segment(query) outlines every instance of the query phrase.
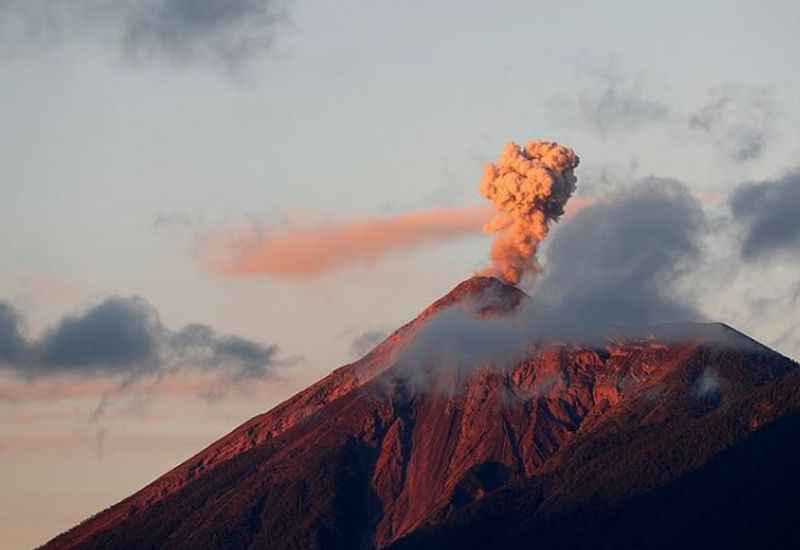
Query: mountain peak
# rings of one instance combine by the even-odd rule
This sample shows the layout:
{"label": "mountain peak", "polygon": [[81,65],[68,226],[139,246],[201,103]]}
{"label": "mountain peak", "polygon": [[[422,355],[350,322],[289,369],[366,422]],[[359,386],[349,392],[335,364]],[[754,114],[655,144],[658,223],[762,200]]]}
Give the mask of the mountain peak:
{"label": "mountain peak", "polygon": [[527,294],[516,286],[506,283],[495,277],[482,276],[476,275],[465,280],[460,283],[444,296],[436,301],[423,311],[419,318],[425,318],[445,308],[460,304],[468,304],[474,307],[477,313],[481,315],[501,315],[512,311],[525,299],[530,298]]}

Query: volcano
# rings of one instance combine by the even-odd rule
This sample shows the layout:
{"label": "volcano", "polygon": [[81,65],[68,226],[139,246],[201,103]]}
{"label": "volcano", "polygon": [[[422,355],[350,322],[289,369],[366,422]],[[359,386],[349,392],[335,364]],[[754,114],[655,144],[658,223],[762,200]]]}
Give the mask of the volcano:
{"label": "volcano", "polygon": [[[431,322],[460,306],[478,323],[513,317],[529,298],[517,288],[489,277],[474,277],[457,286],[357,362],[345,366],[263,415],[257,416],[146,487],[46,544],[44,548],[268,548],[272,549],[447,548],[637,548],[686,546],[791,547],[800,542],[800,529],[792,516],[800,485],[798,445],[800,422],[800,371],[797,364],[722,323],[688,323],[651,327],[585,344],[550,341],[533,343],[511,361],[481,361],[454,369],[446,360],[410,365],[408,355]],[[408,374],[423,368],[424,379]]]}

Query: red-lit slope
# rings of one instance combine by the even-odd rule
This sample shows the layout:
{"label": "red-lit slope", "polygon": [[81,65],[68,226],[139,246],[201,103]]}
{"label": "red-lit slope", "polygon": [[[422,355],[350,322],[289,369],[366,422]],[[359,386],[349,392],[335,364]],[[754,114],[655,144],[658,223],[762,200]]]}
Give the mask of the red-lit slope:
{"label": "red-lit slope", "polygon": [[[698,424],[724,414],[724,405],[791,378],[796,364],[722,325],[680,325],[658,328],[654,336],[599,346],[548,345],[529,348],[528,355],[508,369],[484,365],[465,370],[433,365],[425,384],[410,379],[399,359],[425,324],[449,306],[470,302],[476,318],[510,315],[526,297],[522,292],[495,279],[475,277],[461,284],[357,363],[343,367],[271,411],[252,420],[136,494],[48,543],[47,548],[383,548],[405,536],[433,548],[452,538],[463,518],[499,495],[565,467],[573,452],[608,453],[609,447],[592,447],[592,434],[631,433],[614,452],[616,466],[625,459],[626,449],[670,430],[688,417]],[[744,429],[728,435],[684,463],[686,472],[705,463],[717,452],[772,421],[780,410],[767,409]],[[663,473],[652,472],[651,486],[669,479]],[[572,487],[563,498],[581,494]]]}

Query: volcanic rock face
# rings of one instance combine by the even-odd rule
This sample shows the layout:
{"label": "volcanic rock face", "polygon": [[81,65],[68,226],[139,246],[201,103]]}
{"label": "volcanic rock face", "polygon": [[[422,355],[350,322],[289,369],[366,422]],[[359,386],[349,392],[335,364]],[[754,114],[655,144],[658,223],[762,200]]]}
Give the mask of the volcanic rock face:
{"label": "volcanic rock face", "polygon": [[[575,514],[589,501],[607,510],[634,501],[650,490],[668,488],[800,407],[799,392],[778,388],[800,388],[796,364],[723,325],[707,324],[660,326],[644,336],[589,345],[533,342],[522,358],[502,367],[488,361],[465,370],[431,364],[424,384],[409,376],[406,352],[430,321],[449,308],[468,304],[477,320],[515,315],[527,298],[521,291],[492,278],[476,277],[461,284],[357,362],[343,367],[271,411],[252,420],[132,496],[50,542],[46,548],[277,548],[494,547],[525,546],[535,534],[544,542],[551,533],[542,526]],[[597,542],[597,526],[586,522],[584,536]]]}

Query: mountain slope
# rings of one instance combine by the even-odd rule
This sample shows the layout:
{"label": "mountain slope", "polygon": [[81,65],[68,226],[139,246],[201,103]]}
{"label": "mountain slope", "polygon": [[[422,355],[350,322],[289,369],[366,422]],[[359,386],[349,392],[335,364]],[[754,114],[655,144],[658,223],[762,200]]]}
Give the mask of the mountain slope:
{"label": "mountain slope", "polygon": [[[667,484],[709,463],[714,456],[794,410],[792,398],[779,406],[767,399],[774,388],[796,383],[795,364],[724,325],[707,324],[658,326],[649,335],[595,345],[535,344],[509,366],[483,362],[463,369],[440,363],[409,366],[407,357],[421,331],[451,307],[464,307],[476,320],[510,316],[527,297],[517,289],[493,279],[477,277],[464,282],[386,340],[362,360],[342,368],[276,408],[252,420],[136,494],[48,543],[47,548],[312,548],[441,547],[458,540],[468,547],[492,536],[529,536],[509,526],[528,524],[512,514],[496,518],[497,510],[523,510],[549,524],[608,492],[611,504]],[[627,476],[627,462],[638,465],[636,483],[619,484]],[[529,524],[534,533],[542,528],[537,520]],[[699,434],[715,435],[698,445]],[[418,369],[425,369],[424,384],[418,377]]]}
{"label": "mountain slope", "polygon": [[745,391],[730,385],[694,404],[673,394],[687,390],[679,373],[663,383],[669,388],[657,404],[636,398],[591,432],[582,433],[570,446],[552,460],[546,472],[505,487],[436,524],[425,526],[394,544],[392,549],[430,549],[527,548],[533,540],[538,548],[788,548],[800,545],[800,524],[793,518],[800,487],[800,373],[794,368],[773,381],[759,381]]}

